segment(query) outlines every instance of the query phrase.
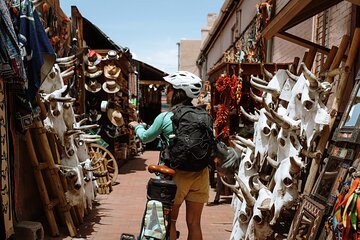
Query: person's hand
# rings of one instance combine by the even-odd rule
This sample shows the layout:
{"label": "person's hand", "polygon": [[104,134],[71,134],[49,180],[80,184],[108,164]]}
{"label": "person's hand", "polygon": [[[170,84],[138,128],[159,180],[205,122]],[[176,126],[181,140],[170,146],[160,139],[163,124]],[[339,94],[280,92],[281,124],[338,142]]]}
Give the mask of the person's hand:
{"label": "person's hand", "polygon": [[133,121],[129,123],[129,127],[133,129],[135,129],[136,126],[140,124],[136,121]]}

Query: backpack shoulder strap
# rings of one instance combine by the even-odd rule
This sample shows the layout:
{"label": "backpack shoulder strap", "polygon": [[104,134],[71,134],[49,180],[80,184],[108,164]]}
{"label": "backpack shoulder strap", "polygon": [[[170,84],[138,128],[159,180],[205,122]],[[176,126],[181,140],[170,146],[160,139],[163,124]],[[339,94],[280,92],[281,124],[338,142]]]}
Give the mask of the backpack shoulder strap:
{"label": "backpack shoulder strap", "polygon": [[171,118],[173,126],[177,127],[182,116],[184,112],[187,107],[186,105],[180,105],[176,106],[173,110],[172,109],[173,115]]}
{"label": "backpack shoulder strap", "polygon": [[[168,144],[163,131],[162,131],[159,136],[162,143],[165,148],[166,146],[167,148]],[[163,115],[163,119],[162,122],[164,122],[165,118],[168,114],[168,113],[172,111],[169,111]],[[169,123],[167,123],[169,124],[164,127],[164,128],[173,123],[171,122]]]}

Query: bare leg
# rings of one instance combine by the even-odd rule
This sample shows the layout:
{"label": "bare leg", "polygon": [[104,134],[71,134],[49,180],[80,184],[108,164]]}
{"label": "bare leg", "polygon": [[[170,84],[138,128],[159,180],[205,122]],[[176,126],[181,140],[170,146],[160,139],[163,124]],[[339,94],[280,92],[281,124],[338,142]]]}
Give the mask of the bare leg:
{"label": "bare leg", "polygon": [[221,175],[218,173],[217,172],[216,193],[214,200],[214,204],[219,204],[221,195],[222,192],[224,187],[223,183],[220,178],[221,178]]}
{"label": "bare leg", "polygon": [[170,240],[176,240],[176,222],[178,217],[179,211],[181,204],[176,204],[178,205],[174,205],[172,206],[171,217],[171,221],[170,236]]}
{"label": "bare leg", "polygon": [[202,203],[198,203],[190,201],[186,201],[186,219],[188,230],[189,231],[187,240],[203,240],[201,226],[201,217],[204,204]]}

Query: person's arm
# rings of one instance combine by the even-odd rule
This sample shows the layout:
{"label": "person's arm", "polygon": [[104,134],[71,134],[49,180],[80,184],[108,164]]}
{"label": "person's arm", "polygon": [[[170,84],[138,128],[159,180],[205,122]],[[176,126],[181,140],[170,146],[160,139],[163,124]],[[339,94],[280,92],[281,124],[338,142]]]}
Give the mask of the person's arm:
{"label": "person's arm", "polygon": [[163,130],[163,126],[162,128],[164,117],[166,113],[160,113],[155,119],[152,125],[146,130],[143,125],[139,124],[135,127],[135,132],[138,137],[142,140],[142,142],[146,143],[150,142],[154,140],[160,135]]}

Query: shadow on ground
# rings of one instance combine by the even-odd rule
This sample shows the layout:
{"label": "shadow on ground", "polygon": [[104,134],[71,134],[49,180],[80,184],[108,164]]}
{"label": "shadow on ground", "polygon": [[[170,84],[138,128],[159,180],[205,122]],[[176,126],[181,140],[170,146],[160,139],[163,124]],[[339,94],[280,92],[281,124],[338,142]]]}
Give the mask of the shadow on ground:
{"label": "shadow on ground", "polygon": [[[77,233],[75,237],[70,237],[68,234],[67,228],[62,224],[58,224],[60,234],[61,235],[56,237],[52,236],[45,235],[43,239],[50,240],[54,240],[75,239],[86,239],[87,236],[91,236],[91,235],[94,231],[94,225],[96,224],[100,224],[101,220],[101,218],[105,215],[100,213],[102,209],[100,205],[96,199],[92,202],[93,209],[88,211],[90,212],[84,217],[83,222],[83,223],[78,224],[80,225],[76,227],[77,229]],[[44,226],[45,234],[51,232],[47,230],[47,226],[46,225]]]}
{"label": "shadow on ground", "polygon": [[100,212],[104,212],[99,204],[96,199],[93,202],[93,208],[89,213],[89,214],[85,216],[84,221],[79,227],[77,237],[80,238],[86,238],[86,236],[91,236],[94,231],[94,227],[96,224],[100,224],[101,220],[101,219],[104,215],[105,214],[100,214]]}
{"label": "shadow on ground", "polygon": [[209,207],[220,205],[223,204],[230,204],[232,200],[232,196],[221,196],[220,200],[218,201],[220,202],[213,202],[215,201],[209,202],[205,205]]}
{"label": "shadow on ground", "polygon": [[127,174],[134,173],[137,171],[145,171],[147,168],[147,164],[145,164],[146,159],[139,157],[141,156],[126,161],[123,165],[119,166],[119,174]]}

